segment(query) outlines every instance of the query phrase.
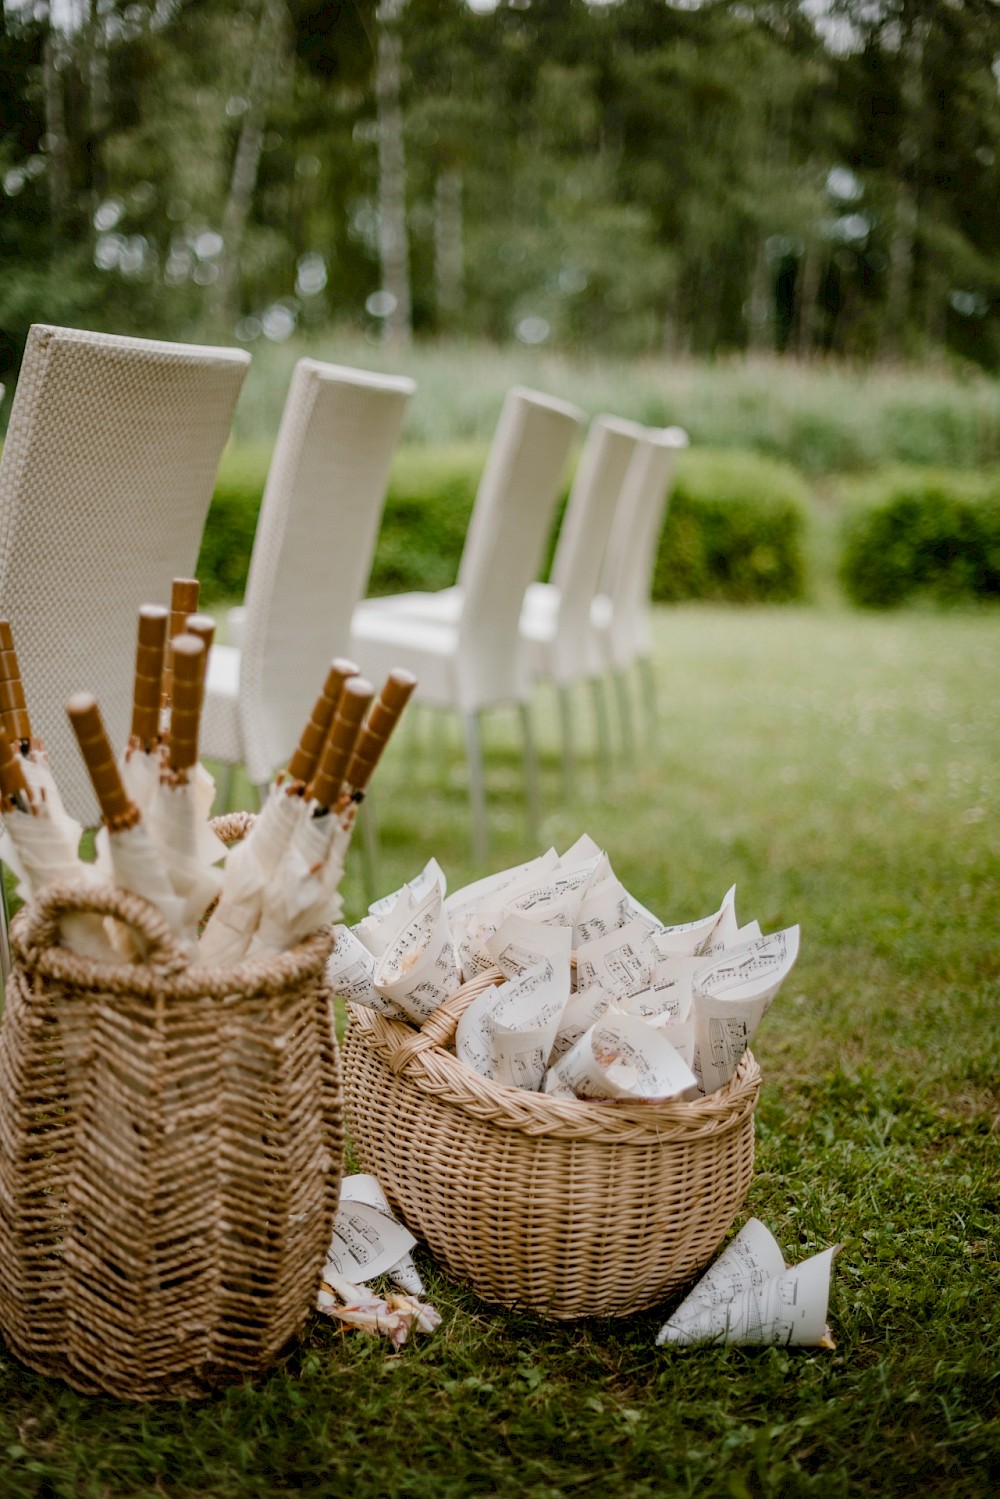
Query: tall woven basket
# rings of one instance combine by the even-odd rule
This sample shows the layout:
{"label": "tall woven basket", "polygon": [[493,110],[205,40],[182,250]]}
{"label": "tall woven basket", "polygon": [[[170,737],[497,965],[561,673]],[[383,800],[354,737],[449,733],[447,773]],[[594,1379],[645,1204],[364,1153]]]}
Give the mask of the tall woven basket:
{"label": "tall woven basket", "polygon": [[559,1319],[625,1315],[652,1305],[678,1290],[708,1263],[732,1224],[749,1188],[754,1156],[754,1110],[760,1087],[760,1069],[747,1051],[734,1076],[718,1093],[693,1102],[578,1101],[510,1088],[482,1078],[446,1050],[462,1010],[499,973],[470,981],[435,1012],[419,1031],[353,1004],[344,1045],[345,1097],[348,1129],[363,1169],[374,1173],[402,1219],[444,1266],[489,1301]]}
{"label": "tall woven basket", "polygon": [[[157,910],[118,888],[53,885],[11,922],[15,967],[7,985],[0,1037],[0,1327],[11,1350],[34,1370],[61,1377],[82,1392],[145,1400],[203,1395],[224,1382],[263,1371],[302,1327],[315,1301],[339,1197],[344,1135],[340,1067],[324,970],[333,942],[328,928],[287,952],[226,967],[190,967]],[[143,964],[91,962],[58,944],[62,917],[82,910],[111,916],[135,929],[149,947]]]}

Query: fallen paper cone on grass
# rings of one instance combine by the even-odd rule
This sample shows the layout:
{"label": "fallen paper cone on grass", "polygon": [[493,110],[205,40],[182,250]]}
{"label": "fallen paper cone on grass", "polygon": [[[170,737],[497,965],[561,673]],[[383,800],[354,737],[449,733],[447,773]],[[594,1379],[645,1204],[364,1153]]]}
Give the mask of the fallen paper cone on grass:
{"label": "fallen paper cone on grass", "polygon": [[390,1293],[385,1297],[348,1281],[330,1270],[324,1269],[322,1286],[317,1299],[317,1309],[325,1314],[361,1331],[388,1336],[395,1347],[401,1347],[406,1341],[411,1331],[430,1332],[435,1330],[442,1319],[434,1307],[404,1293]]}
{"label": "fallen paper cone on grass", "polygon": [[340,1203],[334,1224],[334,1232],[325,1267],[352,1284],[363,1285],[386,1274],[404,1293],[420,1295],[424,1287],[410,1253],[416,1242],[415,1236],[393,1216],[388,1202],[376,1178],[365,1172],[344,1177],[341,1187]]}
{"label": "fallen paper cone on grass", "polygon": [[687,1346],[713,1344],[808,1346],[831,1348],[835,1347],[826,1321],[832,1260],[839,1246],[830,1247],[793,1267],[786,1267],[779,1245],[760,1220],[751,1219],[658,1332],[657,1345]]}

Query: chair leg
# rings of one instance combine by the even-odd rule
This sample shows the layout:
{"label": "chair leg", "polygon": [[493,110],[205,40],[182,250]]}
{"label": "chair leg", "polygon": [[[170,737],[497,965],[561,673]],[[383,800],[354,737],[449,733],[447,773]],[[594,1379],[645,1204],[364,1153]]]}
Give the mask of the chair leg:
{"label": "chair leg", "polygon": [[571,697],[571,689],[565,685],[557,687],[561,733],[562,753],[562,774],[564,798],[568,802],[572,802],[575,790],[574,761],[573,708]]}
{"label": "chair leg", "polygon": [[229,811],[232,805],[232,794],[235,771],[235,764],[230,762],[223,765],[221,775],[216,780],[216,807],[220,816]]}
{"label": "chair leg", "polygon": [[474,859],[479,863],[485,863],[488,851],[487,838],[483,758],[479,715],[475,712],[463,714],[463,723],[469,772],[469,791],[472,820],[472,847]]}
{"label": "chair leg", "polygon": [[658,737],[659,720],[656,690],[655,674],[651,658],[641,655],[638,659],[638,668],[640,684],[640,694],[645,716],[647,745],[651,750],[655,748]]}
{"label": "chair leg", "polygon": [[12,965],[8,928],[9,924],[9,913],[4,865],[0,862],[0,977],[5,992]]}
{"label": "chair leg", "polygon": [[626,760],[630,763],[634,763],[636,758],[634,724],[627,671],[623,669],[614,669],[613,678],[618,705],[623,750]]}
{"label": "chair leg", "polygon": [[601,775],[606,784],[612,770],[612,756],[607,707],[602,680],[595,675],[590,680]]}
{"label": "chair leg", "polygon": [[533,732],[530,705],[525,702],[518,704],[522,735],[526,793],[526,804],[528,819],[528,835],[533,846],[537,845],[539,838],[540,810],[538,762]]}
{"label": "chair leg", "polygon": [[377,825],[370,790],[360,805],[358,811],[358,820],[361,824],[362,842],[362,859],[363,881],[367,903],[371,905],[379,896],[379,843]]}

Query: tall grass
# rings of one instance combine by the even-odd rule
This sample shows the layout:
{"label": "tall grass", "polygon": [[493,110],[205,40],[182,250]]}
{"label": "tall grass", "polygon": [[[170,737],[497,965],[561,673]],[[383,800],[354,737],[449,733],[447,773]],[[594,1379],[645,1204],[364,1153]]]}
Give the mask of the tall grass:
{"label": "tall grass", "polygon": [[984,375],[939,369],[857,370],[840,365],[759,358],[710,363],[663,359],[628,360],[565,356],[541,349],[445,343],[417,344],[403,352],[344,335],[275,346],[261,340],[253,345],[253,364],[236,414],[235,433],[240,441],[272,441],[294,363],[303,353],[352,366],[410,374],[418,383],[404,429],[406,441],[427,444],[489,439],[507,388],[520,382],[578,403],[588,415],[604,410],[654,425],[682,425],[700,446],[749,449],[785,459],[811,477],[845,471],[863,471],[891,461],[974,468],[1000,460],[1000,382]]}

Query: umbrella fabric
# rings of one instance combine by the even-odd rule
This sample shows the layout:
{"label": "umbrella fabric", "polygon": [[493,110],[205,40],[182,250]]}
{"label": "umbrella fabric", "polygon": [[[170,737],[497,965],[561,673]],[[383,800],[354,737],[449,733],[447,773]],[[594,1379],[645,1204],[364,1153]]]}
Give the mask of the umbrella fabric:
{"label": "umbrella fabric", "polygon": [[197,958],[200,963],[232,963],[245,956],[260,922],[265,901],[275,882],[280,865],[299,826],[308,815],[303,796],[288,793],[285,785],[279,782],[273,786],[248,836],[230,849],[225,862],[220,899],[201,936]]}
{"label": "umbrella fabric", "polygon": [[165,774],[158,787],[149,811],[148,825],[156,849],[167,871],[174,892],[183,902],[181,936],[194,939],[204,911],[220,891],[223,876],[218,864],[226,855],[226,849],[209,826],[208,817],[214,797],[214,781],[200,765],[184,779]]}
{"label": "umbrella fabric", "polygon": [[342,913],[342,903],[338,894],[348,838],[334,814],[315,816],[306,814],[288,847],[264,899],[260,922],[249,949],[249,956],[272,954],[286,950],[320,927],[338,921]]}

